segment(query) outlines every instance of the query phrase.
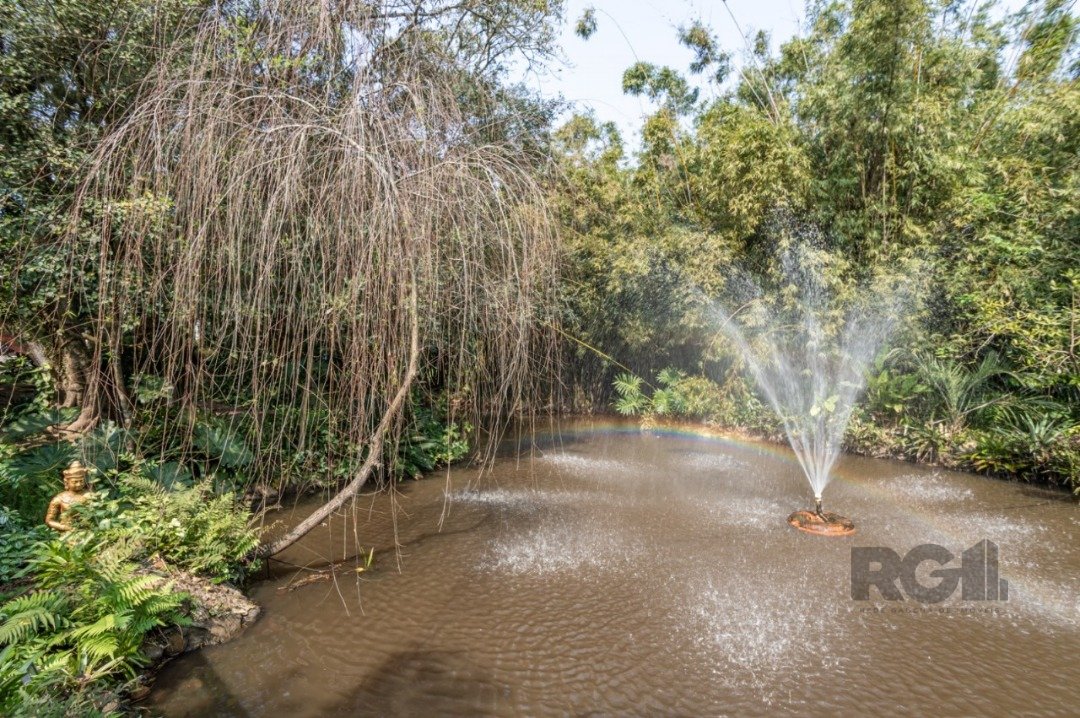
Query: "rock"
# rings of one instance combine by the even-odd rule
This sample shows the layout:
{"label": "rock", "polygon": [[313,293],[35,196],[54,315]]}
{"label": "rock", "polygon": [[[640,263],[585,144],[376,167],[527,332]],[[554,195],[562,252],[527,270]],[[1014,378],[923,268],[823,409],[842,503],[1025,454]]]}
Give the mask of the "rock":
{"label": "rock", "polygon": [[232,615],[222,617],[215,625],[210,628],[210,635],[218,642],[227,640],[232,636],[238,634],[242,628],[242,622],[239,616]]}
{"label": "rock", "polygon": [[164,655],[164,648],[156,642],[150,641],[145,642],[141,648],[142,655],[151,663],[155,663],[160,660],[161,660]]}
{"label": "rock", "polygon": [[128,697],[133,702],[137,702],[146,698],[149,694],[151,689],[146,685],[140,685],[129,692]]}
{"label": "rock", "polygon": [[[127,700],[134,702],[141,700],[149,694],[153,671],[163,662],[174,656],[206,646],[223,643],[234,638],[258,618],[260,607],[246,597],[235,587],[214,583],[193,574],[167,566],[159,557],[154,557],[139,570],[139,574],[155,576],[162,584],[171,583],[173,591],[190,596],[183,609],[191,621],[188,625],[171,627],[149,633],[139,650],[147,659],[149,665],[138,686],[128,693]],[[104,710],[106,714],[120,710],[120,703],[114,699]]]}
{"label": "rock", "polygon": [[167,642],[164,649],[165,654],[169,656],[177,655],[185,651],[188,642],[185,637],[183,630],[178,627],[170,632],[167,638]]}
{"label": "rock", "polygon": [[174,591],[188,594],[190,598],[187,612],[191,620],[190,625],[173,629],[166,635],[143,646],[143,651],[152,661],[190,651],[206,646],[223,643],[235,637],[256,620],[260,612],[260,607],[243,595],[237,588],[224,584],[214,584],[208,580],[187,572],[169,567],[157,558],[143,571],[172,583]]}

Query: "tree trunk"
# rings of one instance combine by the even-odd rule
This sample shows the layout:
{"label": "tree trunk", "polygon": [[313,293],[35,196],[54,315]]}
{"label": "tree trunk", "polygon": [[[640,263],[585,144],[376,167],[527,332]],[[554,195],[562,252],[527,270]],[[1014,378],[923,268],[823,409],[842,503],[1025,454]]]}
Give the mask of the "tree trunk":
{"label": "tree trunk", "polygon": [[112,393],[115,399],[115,404],[122,426],[130,426],[134,411],[134,405],[127,388],[127,383],[125,379],[121,354],[118,350],[113,357],[108,360],[110,368],[112,381]]}
{"label": "tree trunk", "polygon": [[64,408],[80,406],[85,393],[84,372],[80,371],[78,362],[70,350],[61,351],[59,378],[60,400],[59,405]]}
{"label": "tree trunk", "polygon": [[265,558],[279,553],[300,539],[321,523],[348,500],[356,495],[369,479],[374,470],[380,463],[385,437],[405,407],[412,383],[418,371],[419,355],[419,325],[417,301],[417,289],[414,283],[410,291],[409,305],[411,330],[409,362],[401,384],[371,438],[367,457],[355,476],[338,494],[284,536],[269,544],[264,544],[254,551],[254,558]]}
{"label": "tree trunk", "polygon": [[133,405],[127,390],[119,355],[104,359],[97,353],[89,351],[80,337],[70,337],[62,349],[65,398],[63,402],[65,406],[79,404],[80,412],[74,421],[61,428],[67,433],[84,433],[93,429],[103,419],[111,419],[125,426],[130,422]]}
{"label": "tree trunk", "polygon": [[90,430],[97,424],[100,418],[100,403],[98,395],[100,390],[100,372],[94,370],[92,357],[78,337],[68,338],[62,349],[65,374],[69,383],[65,388],[65,405],[75,405],[68,403],[68,387],[70,386],[71,394],[78,396],[80,411],[75,420],[62,428],[64,432],[80,433]]}
{"label": "tree trunk", "polygon": [[39,368],[47,366],[49,362],[44,346],[40,343],[31,341],[26,344],[26,351],[33,364]]}

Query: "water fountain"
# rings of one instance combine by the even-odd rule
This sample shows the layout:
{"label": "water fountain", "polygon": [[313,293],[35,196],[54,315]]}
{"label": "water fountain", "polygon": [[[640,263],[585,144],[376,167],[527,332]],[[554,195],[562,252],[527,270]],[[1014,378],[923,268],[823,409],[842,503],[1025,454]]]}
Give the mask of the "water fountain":
{"label": "water fountain", "polygon": [[[864,369],[888,331],[899,294],[862,288],[851,302],[815,269],[810,256],[789,258],[778,291],[757,292],[727,327],[783,422],[817,499],[829,486],[830,500],[850,513],[888,515],[890,520],[860,523],[861,544],[902,549],[917,541],[945,546],[957,556],[984,539],[1002,544],[1000,574],[1011,583],[1007,602],[967,604],[962,587],[940,608],[894,610],[877,588],[867,601],[852,599],[850,565],[837,550],[792,550],[792,530],[769,517],[787,515],[793,465],[785,449],[687,426],[643,433],[638,422],[571,416],[512,436],[480,483],[475,467],[458,466],[431,479],[356,497],[353,510],[336,513],[272,564],[270,578],[252,587],[265,615],[237,641],[169,663],[154,685],[151,710],[168,716],[483,715],[611,714],[688,715],[862,714],[869,699],[901,704],[916,714],[1069,714],[1074,705],[1080,632],[1075,576],[1080,574],[1079,509],[1064,493],[1059,501],[1031,501],[1028,485],[867,458],[849,481],[828,483]],[[818,506],[792,519],[821,534],[853,529]],[[299,567],[332,567],[331,581],[302,584]],[[295,525],[322,503],[315,496],[282,518]],[[765,311],[764,298],[781,296],[789,311]],[[359,546],[381,557],[365,568]],[[909,660],[914,645],[928,660]]]}
{"label": "water fountain", "polygon": [[845,301],[827,278],[829,255],[806,242],[795,244],[781,254],[781,286],[767,297],[758,284],[747,277],[740,278],[749,320],[741,325],[734,314],[723,312],[718,323],[739,350],[757,384],[782,423],[783,430],[814,493],[815,509],[794,511],[787,519],[797,529],[823,535],[848,535],[856,531],[853,521],[822,508],[822,495],[841,452],[843,438],[857,397],[865,385],[865,370],[876,355],[893,326],[900,292],[880,286],[862,286]]}

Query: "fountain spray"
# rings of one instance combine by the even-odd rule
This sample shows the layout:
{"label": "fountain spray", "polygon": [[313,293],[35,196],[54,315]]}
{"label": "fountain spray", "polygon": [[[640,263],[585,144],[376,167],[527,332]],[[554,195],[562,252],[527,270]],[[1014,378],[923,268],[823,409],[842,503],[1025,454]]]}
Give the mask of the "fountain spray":
{"label": "fountain spray", "polygon": [[[733,319],[738,312],[720,315],[719,326],[741,352],[748,370],[780,420],[794,454],[814,492],[814,510],[797,511],[789,516],[789,523],[802,530],[829,535],[846,535],[854,532],[854,524],[846,518],[822,509],[822,494],[831,477],[831,471],[841,453],[845,431],[859,395],[865,385],[865,371],[890,333],[904,294],[887,286],[863,286],[848,306],[842,306],[825,278],[831,264],[827,253],[798,240],[779,257],[788,286],[794,289],[795,302],[787,305],[766,301],[766,293],[747,276],[742,278],[750,297],[743,306],[758,314],[751,326],[770,328],[749,338]],[[800,236],[814,233],[790,222],[780,230]]]}

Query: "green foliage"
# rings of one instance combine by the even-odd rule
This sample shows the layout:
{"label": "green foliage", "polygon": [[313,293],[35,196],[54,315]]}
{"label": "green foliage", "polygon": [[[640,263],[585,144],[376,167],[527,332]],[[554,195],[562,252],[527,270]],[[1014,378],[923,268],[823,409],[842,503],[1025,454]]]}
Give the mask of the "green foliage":
{"label": "green foliage", "polygon": [[890,449],[894,447],[896,443],[891,431],[868,415],[866,408],[857,406],[853,411],[844,439],[844,449],[851,452],[871,456],[884,457],[890,455]]}
{"label": "green foliage", "polygon": [[718,38],[700,21],[696,20],[689,25],[679,28],[678,35],[679,42],[694,52],[694,59],[689,66],[690,72],[694,74],[700,74],[709,68],[712,72],[710,80],[719,84],[724,81],[730,69],[730,55],[720,50]]}
{"label": "green foliage", "polygon": [[597,30],[596,12],[594,7],[588,7],[584,9],[575,26],[575,34],[587,41]]}
{"label": "green foliage", "polygon": [[960,431],[966,426],[972,415],[1007,400],[1008,394],[990,385],[993,380],[1011,375],[996,354],[988,354],[974,367],[966,367],[955,360],[929,355],[917,355],[915,363],[918,374],[933,396],[930,414],[932,419],[940,419],[953,431]]}
{"label": "green foliage", "polygon": [[414,403],[412,418],[405,431],[398,446],[397,456],[393,466],[394,473],[399,477],[419,478],[422,474],[441,466],[446,466],[465,458],[471,449],[469,439],[473,428],[468,422],[462,423],[445,420],[445,402],[438,402],[434,409]]}
{"label": "green foliage", "polygon": [[1018,475],[1024,473],[1027,463],[1023,456],[1023,447],[1017,436],[1007,431],[988,431],[977,434],[974,447],[965,453],[964,457],[976,470],[988,473],[1004,475]]}
{"label": "green foliage", "polygon": [[[41,429],[56,423],[57,414],[30,408],[10,422],[0,448],[0,648],[0,713],[5,715],[46,716],[104,715],[116,711],[118,690],[146,663],[138,650],[146,634],[159,626],[183,622],[180,607],[184,597],[142,568],[152,556],[216,581],[240,580],[248,568],[248,556],[258,543],[258,529],[249,525],[249,513],[229,494],[212,490],[214,471],[228,474],[243,458],[242,444],[219,423],[208,423],[204,441],[190,451],[173,445],[163,453],[200,459],[193,463],[147,461],[136,451],[138,435],[107,422],[78,440],[58,441]],[[72,510],[76,530],[61,537],[41,524],[47,502],[62,486],[60,471],[75,457],[90,467],[94,497]],[[191,465],[205,478],[195,484]],[[154,422],[147,421],[141,427],[153,434]]]}
{"label": "green foliage", "polygon": [[235,469],[250,465],[254,460],[254,455],[236,429],[219,420],[211,418],[196,423],[193,446],[203,452],[207,458],[228,469]]}
{"label": "green foliage", "polygon": [[[642,126],[642,144],[630,162],[589,117],[574,117],[555,135],[566,178],[559,207],[568,229],[565,324],[574,338],[575,380],[595,402],[634,415],[688,414],[678,382],[649,391],[624,370],[648,377],[668,367],[692,376],[725,377],[709,421],[768,430],[770,418],[729,378],[740,366],[718,334],[711,302],[743,312],[738,275],[747,268],[761,278],[771,301],[785,302],[784,288],[767,281],[776,275],[774,246],[793,241],[774,218],[792,216],[837,261],[828,268],[830,288],[842,294],[867,276],[906,277],[919,300],[898,332],[904,351],[887,355],[874,367],[847,442],[860,450],[1078,486],[1075,438],[1080,418],[1080,277],[1076,239],[1080,222],[1080,86],[1077,82],[1078,20],[1071,5],[1057,0],[1033,2],[999,22],[987,6],[907,0],[832,1],[809,6],[807,31],[773,53],[760,36],[750,49],[753,64],[730,91],[706,103],[679,101],[695,94],[694,77],[726,62],[709,28],[698,22],[679,29],[678,40],[693,52],[688,77],[642,60],[625,72],[623,90],[648,97],[658,104]],[[596,346],[622,366],[588,354]],[[692,126],[678,120],[680,112],[692,115]]]}
{"label": "green foliage", "polygon": [[[235,275],[211,258],[189,275],[200,302],[181,310],[171,253],[189,255],[194,246],[186,235],[155,245],[164,229],[181,224],[185,198],[169,195],[169,185],[193,198],[183,181],[170,185],[189,153],[167,153],[144,173],[130,153],[118,152],[115,198],[86,183],[93,153],[117,144],[117,127],[138,116],[131,108],[171,72],[187,82],[196,23],[219,29],[226,42],[206,54],[201,69],[235,60],[252,71],[235,87],[241,100],[247,91],[325,101],[319,125],[371,100],[363,91],[352,101],[342,88],[357,87],[361,74],[389,98],[375,121],[416,111],[430,134],[451,140],[432,144],[434,173],[452,187],[431,203],[431,238],[463,236],[463,276],[450,279],[437,261],[402,261],[413,269],[435,267],[431,282],[409,273],[421,286],[460,288],[466,299],[480,276],[489,290],[484,302],[433,300],[437,310],[423,322],[422,361],[460,343],[457,329],[489,328],[491,317],[518,317],[509,288],[522,287],[513,258],[533,220],[506,204],[539,186],[522,156],[539,160],[554,105],[505,81],[515,53],[537,63],[551,56],[563,2],[419,3],[412,22],[388,8],[385,17],[356,2],[333,16],[338,28],[304,26],[311,16],[290,4],[211,3],[204,0],[29,0],[0,6],[0,311],[0,329],[23,342],[42,342],[52,369],[31,369],[22,358],[3,365],[1,378],[38,386],[30,410],[16,416],[4,402],[0,448],[0,516],[5,517],[0,552],[2,579],[44,585],[57,565],[27,562],[34,543],[49,534],[39,526],[48,499],[60,489],[60,469],[74,457],[90,465],[95,498],[78,508],[80,541],[124,544],[134,562],[155,554],[179,566],[222,580],[238,580],[257,538],[237,495],[332,484],[349,475],[365,448],[358,444],[401,374],[394,349],[402,325],[361,307],[365,297],[383,297],[387,308],[401,304],[366,272],[333,286],[326,303],[294,269],[314,267],[322,250],[331,269],[345,266],[312,221],[312,203],[301,199],[276,222],[263,223],[275,236],[264,271],[220,235],[231,222],[209,221],[208,245],[228,246],[239,262]],[[109,627],[105,610],[65,626],[68,649],[78,643],[91,672],[37,670],[35,682],[18,681],[23,710],[41,713],[47,684],[54,692],[53,710],[69,711],[60,698],[75,680],[86,695],[112,656],[126,653],[125,607]],[[473,427],[447,412],[416,410],[401,434],[392,474],[409,476],[465,457]],[[43,429],[75,418],[52,404],[82,401],[84,414],[115,420],[78,439]],[[518,187],[480,172],[441,173],[458,145],[467,161],[513,168]],[[504,252],[493,243],[478,202],[462,181],[490,191],[494,213],[508,228]],[[210,288],[232,281],[268,301],[221,302]],[[491,366],[493,353],[480,338],[451,363]],[[104,260],[114,242],[135,233],[146,244],[113,260]],[[165,275],[150,288],[140,280],[140,268],[164,256]],[[436,394],[461,373],[444,365],[425,389]],[[358,71],[352,42],[341,43],[341,34],[354,35],[373,61]],[[278,307],[295,307],[311,299],[310,314],[284,312],[296,325],[280,326]],[[75,610],[66,588],[59,586],[50,610]],[[399,102],[408,83],[414,82],[425,107]],[[548,244],[527,255],[531,266],[551,265]],[[388,208],[410,196],[379,183]],[[394,257],[380,251],[370,256],[375,268],[393,267]],[[468,211],[445,213],[443,201],[462,197]],[[227,151],[207,153],[224,168],[238,166]],[[186,113],[190,97],[182,90],[178,117],[207,117],[207,113]],[[341,154],[314,149],[311,167]],[[524,337],[535,320],[531,304],[521,317]],[[595,14],[585,13],[582,33],[596,31]],[[210,194],[211,214],[239,202],[220,203]],[[128,191],[133,175],[149,189]],[[365,233],[375,215],[359,213]],[[402,119],[405,138],[419,126]],[[320,180],[310,196],[328,197]],[[357,326],[355,342],[338,330]],[[399,246],[399,233],[387,231],[391,247]],[[255,112],[253,126],[264,128],[265,116]],[[481,399],[506,395],[505,384]],[[332,211],[328,227],[339,225],[341,214]],[[31,625],[40,634],[62,626]],[[276,26],[275,12],[295,25]],[[524,349],[516,368],[533,361]],[[286,109],[283,128],[296,119]],[[360,234],[342,231],[350,244]],[[354,363],[347,352],[368,357]]]}
{"label": "green foliage", "polygon": [[36,366],[27,356],[19,355],[9,356],[0,359],[0,427],[4,427],[4,435],[10,436],[18,431],[9,426],[14,416],[30,414],[39,414],[49,409],[49,397],[52,386],[52,377],[49,368]]}
{"label": "green foliage", "polygon": [[98,496],[78,508],[78,526],[107,541],[129,542],[136,557],[160,556],[167,563],[210,578],[215,581],[240,581],[248,568],[246,559],[259,543],[259,530],[250,525],[247,513],[229,493],[215,494],[209,482],[204,481],[188,488],[174,484],[171,490],[132,471],[116,478],[117,490],[110,495]]}
{"label": "green foliage", "polygon": [[4,537],[0,544],[0,599],[3,599],[4,586],[14,583],[21,575],[32,557],[35,544],[52,538],[55,534],[41,523],[25,523],[18,514],[0,504],[0,534]]}
{"label": "green foliage", "polygon": [[721,401],[722,388],[704,377],[689,376],[680,370],[668,368],[659,372],[656,378],[658,386],[652,388],[651,396],[642,390],[643,379],[630,374],[621,374],[616,377],[614,387],[617,397],[614,407],[619,413],[626,415],[640,415],[649,420],[660,418],[685,419],[704,419],[712,417]]}
{"label": "green foliage", "polygon": [[48,705],[53,701],[79,706],[85,712],[102,711],[94,702],[94,692],[102,685],[133,678],[145,661],[139,650],[145,635],[156,627],[183,622],[180,609],[186,596],[175,592],[159,577],[139,572],[128,545],[103,541],[91,536],[74,534],[39,544],[30,566],[35,582],[34,589],[0,604],[0,711],[10,715],[39,715],[56,711]]}
{"label": "green foliage", "polygon": [[[93,313],[98,269],[72,262],[70,256],[58,249],[56,238],[70,227],[66,214],[89,156],[106,128],[126,111],[136,95],[140,83],[172,38],[182,34],[206,3],[202,0],[161,0],[71,1],[31,0],[0,5],[0,25],[5,29],[0,59],[0,254],[6,260],[0,267],[0,296],[5,330],[48,344],[56,342],[58,326],[45,320],[62,306],[69,331]],[[72,271],[79,273],[84,292],[81,297],[62,296],[61,282]],[[99,238],[82,230],[79,241],[93,243]]]}
{"label": "green foliage", "polygon": [[142,467],[144,475],[164,490],[169,491],[188,489],[192,488],[194,482],[192,472],[183,465],[177,462],[151,463],[147,462]]}
{"label": "green foliage", "polygon": [[632,95],[644,95],[653,101],[661,101],[664,106],[678,113],[687,113],[693,110],[698,98],[699,92],[691,87],[678,72],[668,67],[658,67],[646,62],[638,62],[625,70],[622,79],[622,88],[625,93]]}
{"label": "green foliage", "polygon": [[78,457],[83,464],[101,474],[114,470],[119,466],[132,442],[133,437],[131,432],[120,428],[112,422],[105,422],[78,439],[77,444]]}
{"label": "green foliage", "polygon": [[617,397],[614,407],[618,413],[628,416],[638,415],[645,413],[650,405],[650,399],[642,390],[643,379],[631,374],[623,373],[617,375],[614,380],[614,387]]}
{"label": "green foliage", "polygon": [[19,446],[0,442],[0,504],[16,511],[27,521],[43,520],[46,508],[52,496],[63,488],[60,473],[77,455],[77,449],[73,444],[65,442],[52,442],[34,446]]}
{"label": "green foliage", "polygon": [[805,205],[812,169],[806,150],[799,141],[799,129],[794,123],[773,118],[763,109],[719,100],[700,115],[693,148],[691,184],[695,218],[710,230],[739,242],[760,231],[776,208],[800,209]]}
{"label": "green foliage", "polygon": [[[55,535],[40,528],[49,499],[63,488],[60,472],[76,457],[91,469],[92,500],[74,509],[81,531],[102,540],[128,543],[134,558],[144,559],[156,554],[172,564],[218,581],[242,579],[248,555],[258,543],[258,531],[249,525],[249,512],[221,485],[229,485],[215,471],[230,477],[229,468],[245,457],[242,442],[216,424],[210,424],[203,435],[208,439],[197,449],[206,463],[148,460],[131,450],[132,434],[107,423],[74,442],[56,442],[43,435],[29,435],[21,445],[0,442],[0,517],[13,528],[13,538],[0,553],[0,584],[12,579],[13,571],[25,563],[26,549],[36,540]],[[193,466],[202,478],[196,482]]]}
{"label": "green foliage", "polygon": [[0,441],[15,443],[42,432],[48,427],[71,420],[77,414],[77,410],[73,408],[51,408],[43,410],[32,409],[20,412],[3,424],[3,430],[0,434]]}
{"label": "green foliage", "polygon": [[702,421],[714,426],[746,430],[771,438],[777,437],[780,431],[780,424],[776,416],[756,395],[741,377],[733,375],[722,385],[700,375],[689,375],[681,370],[666,368],[657,373],[657,386],[649,386],[651,393],[647,393],[640,377],[627,373],[617,375],[613,384],[615,396],[613,407],[621,415],[641,417],[643,425],[648,426],[663,420],[679,420]]}
{"label": "green foliage", "polygon": [[910,422],[903,425],[899,443],[905,455],[920,461],[935,462],[947,455],[957,437],[955,433],[949,431],[941,422]]}
{"label": "green foliage", "polygon": [[653,393],[651,399],[652,413],[658,416],[671,416],[675,417],[690,416],[697,414],[692,407],[698,408],[700,404],[707,403],[707,399],[701,395],[701,389],[707,391],[712,388],[709,384],[702,385],[688,379],[684,372],[668,368],[660,372],[657,376],[658,387]]}
{"label": "green foliage", "polygon": [[42,416],[37,414],[25,416],[15,423],[17,430],[11,433],[23,440],[19,443],[0,442],[0,505],[16,510],[27,522],[41,520],[51,497],[63,489],[61,471],[77,458],[97,476],[117,469],[130,438],[130,434],[110,423],[103,424],[93,431],[73,441],[58,441],[43,432],[31,433],[32,429],[50,425],[55,413]]}
{"label": "green foliage", "polygon": [[1064,421],[1047,418],[1035,418],[1024,414],[1018,424],[999,426],[976,433],[974,439],[975,446],[964,453],[963,457],[975,470],[1006,476],[1019,476],[1030,479],[1070,482],[1074,488],[1080,487],[1080,475],[1076,474],[1073,453],[1076,449],[1071,446],[1068,437],[1070,430]]}
{"label": "green foliage", "polygon": [[907,408],[912,405],[929,390],[918,374],[899,372],[884,366],[882,361],[876,364],[876,372],[871,372],[867,380],[866,395],[866,405],[870,411],[885,421],[895,421],[903,416]]}

